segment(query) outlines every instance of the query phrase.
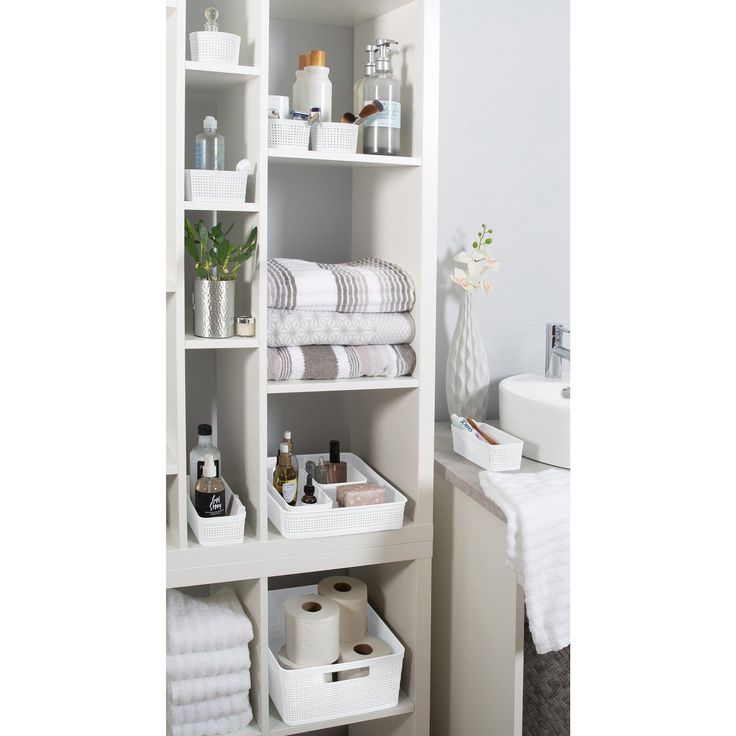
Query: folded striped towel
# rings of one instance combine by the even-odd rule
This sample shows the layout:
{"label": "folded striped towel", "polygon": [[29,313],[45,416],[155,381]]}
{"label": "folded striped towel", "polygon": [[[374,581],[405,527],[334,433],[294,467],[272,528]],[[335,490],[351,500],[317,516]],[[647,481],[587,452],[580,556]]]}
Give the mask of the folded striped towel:
{"label": "folded striped towel", "polygon": [[216,698],[250,690],[251,685],[250,674],[250,664],[247,668],[239,671],[206,677],[189,678],[180,680],[169,679],[167,683],[167,690],[168,702],[173,705],[182,705]]}
{"label": "folded striped towel", "polygon": [[295,259],[268,259],[267,275],[268,297],[268,307],[277,309],[348,312],[404,312],[412,309],[415,298],[414,285],[409,275],[399,267],[386,261],[370,258],[339,264],[325,264]]}
{"label": "folded striped towel", "polygon": [[245,728],[254,718],[249,703],[243,711],[226,716],[193,723],[175,724],[169,726],[170,730],[171,736],[215,736],[223,734],[229,734]]}
{"label": "folded striped towel", "polygon": [[385,345],[409,343],[414,339],[415,331],[414,321],[408,312],[386,313],[346,313],[326,311],[267,309],[267,347],[301,346],[308,345],[365,345],[378,344]]}
{"label": "folded striped towel", "polygon": [[188,680],[194,678],[209,678],[238,672],[244,668],[249,670],[251,662],[247,643],[239,646],[215,651],[195,652],[167,655],[167,677],[171,680]]}
{"label": "folded striped towel", "polygon": [[189,652],[206,652],[214,650],[226,649],[249,643],[253,637],[252,625],[235,593],[229,588],[223,588],[207,598],[198,598],[184,594],[175,589],[167,590],[167,654],[171,655]]}
{"label": "folded striped towel", "polygon": [[479,474],[480,485],[486,495],[501,508],[507,519],[507,563],[517,574],[519,583],[523,586],[530,629],[537,653],[543,654],[565,648],[570,642],[570,473],[566,470],[551,468],[538,473],[504,473],[485,471]]}
{"label": "folded striped towel", "polygon": [[340,346],[321,345],[296,347],[267,348],[267,380],[317,379],[322,380],[368,376],[396,377],[411,374],[415,366],[416,356],[411,345],[394,345]]}

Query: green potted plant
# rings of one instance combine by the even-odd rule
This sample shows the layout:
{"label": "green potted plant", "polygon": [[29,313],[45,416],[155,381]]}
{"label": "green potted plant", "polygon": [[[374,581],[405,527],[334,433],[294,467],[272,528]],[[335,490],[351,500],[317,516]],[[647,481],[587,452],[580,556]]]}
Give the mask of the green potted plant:
{"label": "green potted plant", "polygon": [[194,260],[196,273],[193,286],[194,332],[196,336],[208,338],[225,338],[235,335],[235,286],[237,277],[245,261],[252,257],[257,245],[257,226],[252,229],[246,242],[242,244],[231,243],[227,237],[233,225],[223,233],[220,222],[210,229],[201,219],[194,225],[185,217],[185,248]]}

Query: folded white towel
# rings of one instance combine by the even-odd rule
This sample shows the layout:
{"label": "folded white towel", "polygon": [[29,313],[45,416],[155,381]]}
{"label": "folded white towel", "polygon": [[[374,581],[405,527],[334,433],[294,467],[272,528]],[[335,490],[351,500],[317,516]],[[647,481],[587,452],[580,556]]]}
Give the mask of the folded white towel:
{"label": "folded white towel", "polygon": [[250,673],[249,668],[237,672],[202,678],[193,678],[181,680],[169,680],[167,684],[168,702],[173,705],[182,705],[229,695],[243,691],[248,692],[251,686]]}
{"label": "folded white towel", "polygon": [[561,649],[570,644],[570,471],[554,468],[542,472],[509,474],[486,471],[480,473],[480,484],[485,494],[502,509],[507,519],[507,562],[516,572],[524,591],[529,624],[536,650],[540,654]]}
{"label": "folded white towel", "polygon": [[250,668],[250,660],[248,644],[215,651],[184,653],[167,656],[167,677],[171,680],[186,680],[194,678],[204,678],[233,673]]}
{"label": "folded white towel", "polygon": [[224,717],[193,723],[170,725],[170,730],[171,736],[215,736],[229,734],[244,728],[250,723],[253,718],[252,711],[249,705],[246,709],[240,712]]}
{"label": "folded white towel", "polygon": [[241,691],[232,694],[180,705],[167,704],[167,720],[170,725],[181,725],[187,723],[198,723],[228,716],[239,713],[246,709],[249,705],[248,696],[248,691]]}
{"label": "folded white towel", "polygon": [[223,588],[207,598],[196,598],[174,589],[167,590],[167,655],[191,652],[204,652],[230,648],[250,642],[253,637],[253,628],[234,592],[229,588]]}

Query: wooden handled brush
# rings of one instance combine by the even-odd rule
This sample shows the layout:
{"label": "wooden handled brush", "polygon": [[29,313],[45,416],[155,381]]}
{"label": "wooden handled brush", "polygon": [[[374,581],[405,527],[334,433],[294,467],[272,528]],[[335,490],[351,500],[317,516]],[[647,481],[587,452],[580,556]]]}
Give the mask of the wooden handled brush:
{"label": "wooden handled brush", "polygon": [[378,100],[373,100],[372,102],[367,104],[362,108],[354,122],[357,125],[361,125],[368,118],[384,110],[383,104]]}
{"label": "wooden handled brush", "polygon": [[483,432],[475,422],[471,419],[467,417],[467,421],[470,425],[474,429],[491,445],[496,445],[499,443],[487,434]]}

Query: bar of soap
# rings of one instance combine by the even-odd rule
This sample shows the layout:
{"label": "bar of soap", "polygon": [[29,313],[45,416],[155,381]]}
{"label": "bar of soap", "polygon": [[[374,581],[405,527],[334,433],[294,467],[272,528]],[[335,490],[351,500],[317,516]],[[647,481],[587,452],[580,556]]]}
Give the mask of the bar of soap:
{"label": "bar of soap", "polygon": [[344,485],[337,488],[336,495],[338,506],[343,507],[349,507],[379,504],[385,502],[385,487],[375,483],[367,482]]}

